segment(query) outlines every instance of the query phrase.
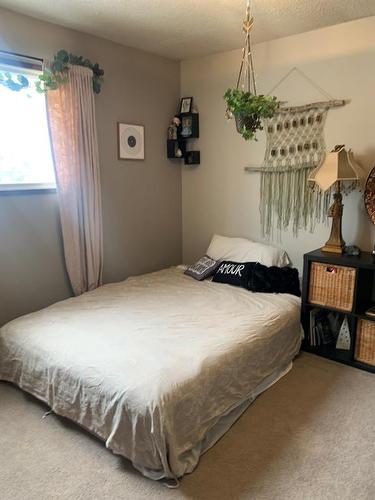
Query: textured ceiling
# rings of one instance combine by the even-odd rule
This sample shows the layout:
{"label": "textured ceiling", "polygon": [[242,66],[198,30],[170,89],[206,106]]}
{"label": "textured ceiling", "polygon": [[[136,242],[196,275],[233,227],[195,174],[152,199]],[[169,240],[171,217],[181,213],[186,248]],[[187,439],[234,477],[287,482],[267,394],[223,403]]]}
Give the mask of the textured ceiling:
{"label": "textured ceiling", "polygon": [[[245,0],[0,0],[0,5],[9,9],[105,38],[126,45],[176,59],[185,59],[237,48],[242,45],[241,23],[245,8]],[[360,18],[375,15],[375,0],[253,0],[252,7],[255,18],[254,41],[259,42],[282,37]]]}

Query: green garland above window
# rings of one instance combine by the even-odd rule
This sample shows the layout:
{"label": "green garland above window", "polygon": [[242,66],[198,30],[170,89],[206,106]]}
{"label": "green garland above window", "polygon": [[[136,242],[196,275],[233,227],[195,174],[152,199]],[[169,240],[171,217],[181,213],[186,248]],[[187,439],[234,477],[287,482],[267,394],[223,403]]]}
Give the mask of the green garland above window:
{"label": "green garland above window", "polygon": [[[92,81],[93,83],[93,90],[96,94],[100,93],[103,80],[104,70],[100,68],[97,63],[93,64],[90,60],[85,59],[81,56],[77,56],[61,48],[54,56],[50,66],[43,69],[43,72],[35,83],[36,90],[40,93],[44,93],[50,90],[56,90],[62,85],[67,82],[67,78],[70,66],[75,65],[82,66],[91,69],[93,73]],[[16,75],[10,72],[0,72],[0,84],[13,91],[19,91],[30,86],[27,77],[22,74]]]}
{"label": "green garland above window", "polygon": [[62,49],[57,52],[54,57],[50,67],[45,67],[42,75],[39,76],[39,81],[36,82],[36,88],[38,92],[46,92],[49,90],[55,90],[67,81],[67,74],[71,65],[76,65],[86,67],[93,71],[93,91],[98,94],[101,90],[101,86],[103,81],[104,70],[100,68],[97,63],[93,64],[90,60],[85,59],[81,56],[77,56]]}

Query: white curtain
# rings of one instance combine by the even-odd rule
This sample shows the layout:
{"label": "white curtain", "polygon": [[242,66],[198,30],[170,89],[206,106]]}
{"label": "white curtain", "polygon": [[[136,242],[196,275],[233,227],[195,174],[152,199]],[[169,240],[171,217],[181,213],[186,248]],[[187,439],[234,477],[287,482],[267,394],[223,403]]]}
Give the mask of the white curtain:
{"label": "white curtain", "polygon": [[102,273],[103,253],[100,179],[94,96],[92,85],[92,73],[90,69],[78,66],[72,66],[68,75],[68,82],[56,90],[48,91],[47,102],[51,140],[55,166],[66,267],[75,296],[96,288],[102,284]]}

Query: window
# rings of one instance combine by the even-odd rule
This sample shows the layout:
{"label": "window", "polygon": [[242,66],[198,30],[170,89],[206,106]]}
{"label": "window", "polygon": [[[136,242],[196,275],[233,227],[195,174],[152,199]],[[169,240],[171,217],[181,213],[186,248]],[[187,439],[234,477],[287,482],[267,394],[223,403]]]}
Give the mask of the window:
{"label": "window", "polygon": [[50,189],[56,187],[47,119],[47,115],[45,95],[38,93],[35,89],[35,81],[41,72],[41,62],[23,57],[0,52],[0,76],[9,73],[14,82],[21,81],[23,77],[27,78],[29,85],[21,90],[12,90],[0,83],[0,191],[9,191]]}

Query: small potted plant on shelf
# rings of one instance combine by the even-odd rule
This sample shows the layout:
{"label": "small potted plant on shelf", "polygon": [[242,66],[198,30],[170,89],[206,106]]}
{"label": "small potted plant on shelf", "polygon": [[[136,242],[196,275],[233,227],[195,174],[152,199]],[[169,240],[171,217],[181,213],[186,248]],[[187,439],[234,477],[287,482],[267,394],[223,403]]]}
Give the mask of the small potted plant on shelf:
{"label": "small potted plant on shelf", "polygon": [[230,118],[234,117],[236,121],[236,126],[237,130],[245,140],[256,140],[256,132],[263,129],[262,123],[262,119],[271,118],[280,104],[275,96],[259,95],[238,89],[229,89],[224,93],[224,98],[227,104],[227,117]]}

